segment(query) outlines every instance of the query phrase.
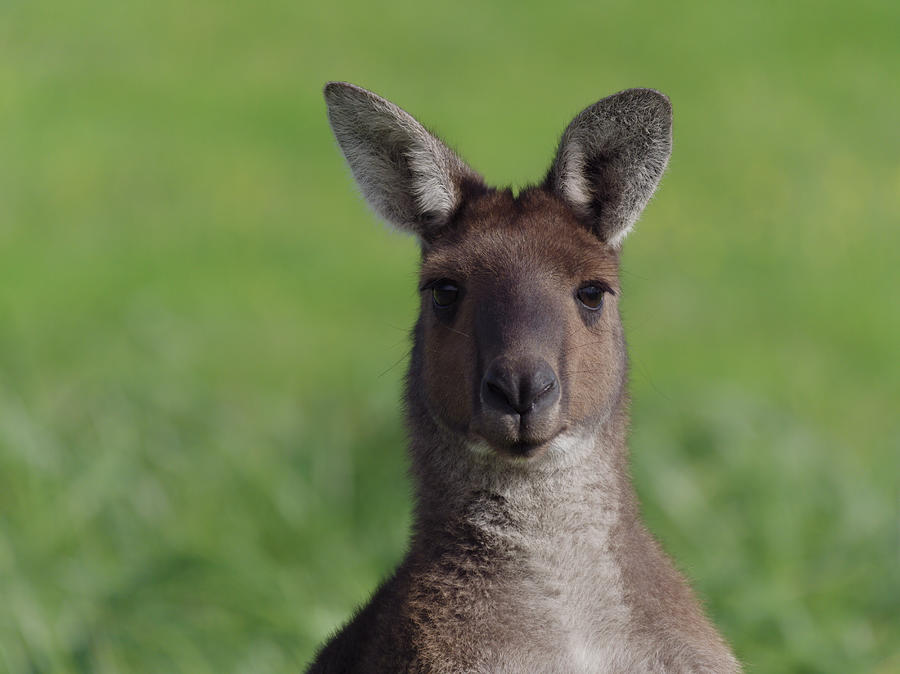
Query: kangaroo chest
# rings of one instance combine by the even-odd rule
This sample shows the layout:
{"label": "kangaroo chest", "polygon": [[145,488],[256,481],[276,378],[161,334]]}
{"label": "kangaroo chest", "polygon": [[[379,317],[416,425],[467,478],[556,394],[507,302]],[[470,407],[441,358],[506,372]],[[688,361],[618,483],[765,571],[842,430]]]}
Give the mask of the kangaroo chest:
{"label": "kangaroo chest", "polygon": [[418,584],[424,601],[412,603],[422,652],[434,654],[433,664],[447,671],[516,672],[529,671],[564,672],[620,671],[633,661],[630,657],[630,617],[618,561],[614,557],[606,528],[593,527],[520,546],[506,536],[498,541],[488,536],[481,543],[491,555],[483,559],[469,551],[457,560],[448,555],[441,560],[432,573],[424,574]]}

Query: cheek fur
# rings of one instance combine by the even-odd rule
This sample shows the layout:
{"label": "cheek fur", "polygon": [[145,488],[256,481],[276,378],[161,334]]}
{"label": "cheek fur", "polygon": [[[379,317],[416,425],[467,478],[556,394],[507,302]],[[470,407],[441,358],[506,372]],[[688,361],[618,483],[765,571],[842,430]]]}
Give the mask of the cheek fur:
{"label": "cheek fur", "polygon": [[472,393],[474,389],[473,381],[476,358],[473,341],[465,332],[454,327],[446,325],[437,320],[431,320],[426,329],[424,375],[427,399],[432,412],[438,415],[443,423],[458,430],[467,430],[473,411]]}
{"label": "cheek fur", "polygon": [[604,416],[609,407],[618,397],[626,362],[622,356],[624,345],[621,326],[615,302],[606,302],[603,315],[591,326],[582,323],[571,330],[565,348],[565,387],[568,391],[567,409],[569,421],[574,424]]}

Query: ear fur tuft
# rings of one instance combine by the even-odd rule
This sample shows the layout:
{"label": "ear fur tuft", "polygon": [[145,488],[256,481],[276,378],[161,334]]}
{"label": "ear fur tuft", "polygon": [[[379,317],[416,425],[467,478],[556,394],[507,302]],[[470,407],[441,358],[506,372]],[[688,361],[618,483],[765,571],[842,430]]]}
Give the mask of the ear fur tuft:
{"label": "ear fur tuft", "polygon": [[587,108],[574,118],[563,134],[557,154],[545,184],[562,198],[580,216],[590,222],[599,237],[613,247],[619,247],[653,194],[667,165],[671,151],[672,135],[672,110],[668,97],[653,89],[630,89],[605,98]]}
{"label": "ear fur tuft", "polygon": [[473,183],[482,184],[481,178],[442,142],[405,111],[383,98],[363,88],[345,82],[329,82],[324,89],[330,124],[337,141],[366,200],[381,217],[401,229],[415,233],[425,242],[451,220],[461,201],[465,186]]}

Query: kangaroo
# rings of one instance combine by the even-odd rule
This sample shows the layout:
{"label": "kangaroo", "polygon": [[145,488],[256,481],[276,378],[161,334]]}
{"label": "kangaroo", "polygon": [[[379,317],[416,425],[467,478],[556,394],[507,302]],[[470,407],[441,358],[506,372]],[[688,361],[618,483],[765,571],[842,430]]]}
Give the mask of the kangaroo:
{"label": "kangaroo", "polygon": [[668,97],[652,89],[629,89],[598,101],[577,115],[563,133],[555,159],[542,183],[519,191],[489,188],[475,171],[403,109],[369,91],[347,83],[330,82],[324,91],[332,131],[366,200],[381,218],[416,236],[421,244],[420,307],[406,384],[406,415],[415,503],[411,541],[403,562],[363,608],[318,652],[309,672],[739,672],[741,666],[701,609],[687,583],[643,525],[629,473],[626,440],[628,422],[627,357],[619,308],[619,247],[657,187],[670,157],[672,112]]}

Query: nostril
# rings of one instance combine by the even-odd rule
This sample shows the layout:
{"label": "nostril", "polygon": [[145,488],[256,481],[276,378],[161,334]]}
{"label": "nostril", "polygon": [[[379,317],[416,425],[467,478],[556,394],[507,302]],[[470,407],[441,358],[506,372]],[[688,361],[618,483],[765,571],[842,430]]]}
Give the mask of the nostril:
{"label": "nostril", "polygon": [[505,399],[506,395],[502,389],[497,385],[492,382],[488,382],[487,387],[491,392]]}
{"label": "nostril", "polygon": [[522,415],[542,408],[547,404],[551,403],[557,396],[552,395],[557,387],[557,381],[554,375],[551,379],[542,381],[537,376],[531,385],[522,389],[530,389],[530,395],[523,396],[522,402],[522,408],[518,410]]}
{"label": "nostril", "polygon": [[508,392],[501,386],[493,381],[486,381],[485,384],[487,390],[496,403],[498,403],[502,406],[509,407],[515,409],[513,402]]}
{"label": "nostril", "polygon": [[534,400],[535,403],[549,393],[554,389],[557,381],[553,380],[549,382],[535,395]]}

